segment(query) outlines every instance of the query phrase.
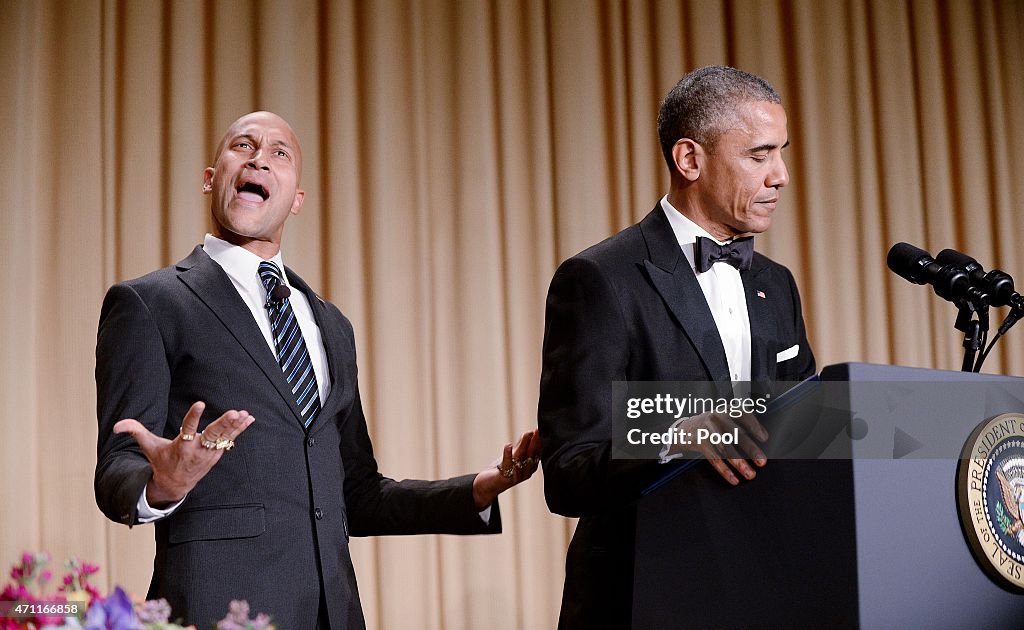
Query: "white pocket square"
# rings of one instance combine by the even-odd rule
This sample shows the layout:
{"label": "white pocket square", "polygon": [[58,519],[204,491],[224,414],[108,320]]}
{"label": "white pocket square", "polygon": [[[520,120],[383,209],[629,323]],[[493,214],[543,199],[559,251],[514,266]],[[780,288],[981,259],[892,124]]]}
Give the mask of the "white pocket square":
{"label": "white pocket square", "polygon": [[796,357],[799,351],[799,345],[797,344],[787,349],[777,353],[776,361],[777,363],[785,361],[790,359]]}

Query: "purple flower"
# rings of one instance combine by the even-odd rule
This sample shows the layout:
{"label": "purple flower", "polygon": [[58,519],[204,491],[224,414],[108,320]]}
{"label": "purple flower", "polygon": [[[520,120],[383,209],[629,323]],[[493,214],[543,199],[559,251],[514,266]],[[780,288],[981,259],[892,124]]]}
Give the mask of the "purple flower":
{"label": "purple flower", "polygon": [[144,623],[160,624],[161,623],[168,623],[171,613],[171,608],[169,604],[166,600],[161,598],[157,600],[149,600],[139,605],[137,611],[138,616],[140,621]]}
{"label": "purple flower", "polygon": [[250,606],[246,600],[233,600],[230,604],[227,616],[222,620],[217,623],[216,630],[264,630],[268,628],[273,628],[270,624],[271,618],[267,615],[262,613],[258,614],[254,620],[249,618]]}
{"label": "purple flower", "polygon": [[96,599],[88,609],[85,620],[84,630],[144,630],[136,615],[132,604],[126,593],[118,585],[110,596],[105,599]]}
{"label": "purple flower", "polygon": [[217,630],[245,630],[249,620],[249,606],[246,600],[232,600],[229,605],[229,610],[225,618],[217,623]]}

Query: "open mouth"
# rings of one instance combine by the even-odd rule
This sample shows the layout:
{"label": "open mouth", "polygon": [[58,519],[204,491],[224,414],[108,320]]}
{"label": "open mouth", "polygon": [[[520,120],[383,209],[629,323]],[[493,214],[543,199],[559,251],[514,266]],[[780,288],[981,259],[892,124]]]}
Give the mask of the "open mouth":
{"label": "open mouth", "polygon": [[256,203],[261,203],[269,197],[269,192],[262,185],[255,182],[242,182],[236,189],[237,194],[239,199]]}

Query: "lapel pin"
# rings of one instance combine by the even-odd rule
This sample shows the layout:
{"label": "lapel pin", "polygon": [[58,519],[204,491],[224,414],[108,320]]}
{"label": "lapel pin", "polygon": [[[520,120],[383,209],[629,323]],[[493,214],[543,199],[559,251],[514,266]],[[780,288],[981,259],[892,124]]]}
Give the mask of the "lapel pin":
{"label": "lapel pin", "polygon": [[761,290],[757,290],[756,293],[757,297],[761,298],[762,299],[766,299],[766,294]]}

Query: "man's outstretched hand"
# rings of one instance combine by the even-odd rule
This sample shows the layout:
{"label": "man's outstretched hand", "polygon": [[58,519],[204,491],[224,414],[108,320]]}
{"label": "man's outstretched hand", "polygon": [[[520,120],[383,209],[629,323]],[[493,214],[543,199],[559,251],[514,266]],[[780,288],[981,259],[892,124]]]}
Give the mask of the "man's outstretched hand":
{"label": "man's outstretched hand", "polygon": [[490,466],[476,475],[473,484],[473,493],[475,504],[478,510],[483,510],[493,502],[500,493],[530,478],[537,469],[540,456],[540,441],[536,429],[523,433],[514,446],[510,443],[504,446],[501,458],[497,460]]}
{"label": "man's outstretched hand", "polygon": [[152,467],[153,475],[146,488],[146,498],[150,506],[158,509],[181,500],[214,466],[243,431],[254,422],[255,418],[246,411],[229,410],[205,428],[202,434],[197,434],[199,422],[206,405],[200,401],[193,404],[184,417],[179,435],[172,440],[156,435],[135,419],[122,419],[113,426],[114,433],[128,433],[136,440]]}

